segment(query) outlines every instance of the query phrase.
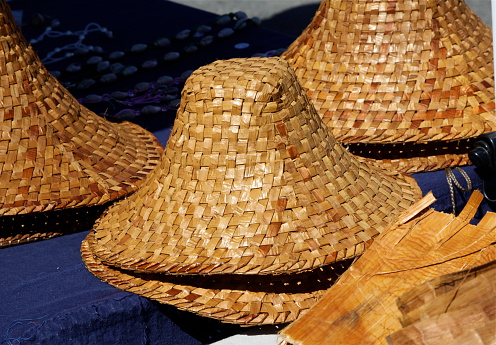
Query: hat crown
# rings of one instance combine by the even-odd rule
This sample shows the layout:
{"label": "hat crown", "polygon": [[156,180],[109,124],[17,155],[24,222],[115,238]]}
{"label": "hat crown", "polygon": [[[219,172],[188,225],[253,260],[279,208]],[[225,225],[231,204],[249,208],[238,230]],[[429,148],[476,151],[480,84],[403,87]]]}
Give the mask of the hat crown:
{"label": "hat crown", "polygon": [[[0,74],[2,77],[2,84],[0,90],[0,96],[6,117],[13,116],[13,108],[22,109],[22,114],[16,114],[16,116],[36,116],[41,113],[60,103],[65,91],[48,72],[33,49],[32,46],[28,45],[6,4],[2,1],[0,4],[0,56],[2,56],[2,61],[0,64]],[[63,113],[51,113],[52,116],[58,117]]]}
{"label": "hat crown", "polygon": [[[470,8],[464,1],[454,0],[435,1],[431,0],[410,0],[398,1],[378,0],[374,1],[364,0],[324,0],[317,11],[313,21],[305,30],[316,36],[314,41],[309,36],[305,43],[310,46],[318,41],[323,45],[315,48],[320,50],[342,54],[359,54],[363,55],[374,54],[383,59],[387,56],[392,59],[396,56],[404,58],[404,54],[410,53],[405,57],[417,57],[417,59],[406,60],[398,60],[398,62],[415,62],[420,64],[424,62],[418,54],[433,50],[438,54],[449,56],[469,51],[486,55],[492,55],[492,51],[488,50],[493,41],[487,39],[491,34],[491,30]],[[286,58],[299,52],[291,48],[285,54]],[[375,61],[364,61],[373,65]],[[320,38],[326,39],[320,42]]]}
{"label": "hat crown", "polygon": [[312,22],[283,55],[295,68],[298,78],[314,103],[319,114],[339,141],[354,143],[395,143],[457,140],[475,137],[496,127],[494,115],[494,80],[491,29],[481,21],[463,1],[453,0],[438,1],[422,0],[389,1],[341,0],[324,0],[316,13]]}
{"label": "hat crown", "polygon": [[[157,169],[149,180],[166,178],[172,198],[166,198],[166,202],[172,202],[179,190],[200,195],[217,196],[217,201],[228,206],[220,213],[241,212],[256,212],[257,203],[262,203],[265,212],[272,211],[265,219],[266,224],[282,221],[283,215],[274,211],[283,205],[287,208],[301,207],[315,201],[309,190],[301,190],[302,186],[317,175],[327,184],[332,183],[332,176],[339,177],[345,172],[352,174],[358,163],[351,155],[344,154],[344,148],[336,142],[314,110],[287,63],[278,59],[226,60],[220,61],[199,69],[186,82],[181,103],[162,164],[163,170]],[[196,204],[197,199],[192,195],[180,201],[184,205],[187,199]],[[170,184],[178,184],[174,189]],[[333,192],[322,192],[329,195]]]}

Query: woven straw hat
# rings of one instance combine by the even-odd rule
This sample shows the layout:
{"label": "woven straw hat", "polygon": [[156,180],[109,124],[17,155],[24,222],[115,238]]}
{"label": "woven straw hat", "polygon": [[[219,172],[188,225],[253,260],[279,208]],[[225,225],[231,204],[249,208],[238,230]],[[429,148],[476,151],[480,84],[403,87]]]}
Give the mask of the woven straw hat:
{"label": "woven straw hat", "polygon": [[311,269],[360,254],[371,239],[382,231],[388,223],[420,197],[421,192],[412,178],[400,173],[390,173],[359,162],[336,142],[313,108],[289,64],[279,58],[252,58],[218,61],[195,71],[186,82],[174,126],[159,166],[149,175],[136,193],[112,206],[96,223],[94,253],[105,264],[136,271],[187,274],[264,274],[293,272]]}
{"label": "woven straw hat", "polygon": [[470,163],[466,154],[472,149],[474,138],[483,133],[496,130],[496,119],[494,115],[494,84],[492,32],[462,0],[408,0],[392,2],[387,0],[323,0],[311,23],[290,46],[283,56],[295,69],[299,80],[313,102],[319,114],[338,140],[344,143],[352,153],[374,161],[384,167],[390,167],[407,172],[426,171]]}
{"label": "woven straw hat", "polygon": [[77,101],[46,69],[33,49],[28,45],[5,2],[0,1],[0,53],[2,57],[0,61],[0,98],[1,102],[0,113],[1,134],[0,141],[0,215],[13,215],[75,207],[103,204],[136,190],[140,181],[158,163],[162,149],[153,135],[136,125],[129,123],[116,124],[109,122],[80,105]]}
{"label": "woven straw hat", "polygon": [[[0,102],[0,247],[41,239],[90,228],[110,201],[135,191],[143,179],[158,163],[163,150],[154,136],[139,126],[126,122],[119,124],[109,122],[80,105],[77,101],[47,70],[31,47],[27,43],[15,21],[5,1],[0,1]],[[52,210],[49,215],[39,212]]]}

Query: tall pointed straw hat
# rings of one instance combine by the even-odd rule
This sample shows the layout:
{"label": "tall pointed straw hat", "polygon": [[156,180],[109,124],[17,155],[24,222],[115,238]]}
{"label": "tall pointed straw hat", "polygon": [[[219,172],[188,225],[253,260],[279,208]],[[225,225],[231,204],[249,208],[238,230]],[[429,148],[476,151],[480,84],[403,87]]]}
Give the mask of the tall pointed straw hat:
{"label": "tall pointed straw hat", "polygon": [[108,209],[81,246],[83,261],[93,274],[111,285],[200,315],[243,325],[272,324],[294,321],[316,302],[390,220],[410,206],[421,195],[413,179],[401,173],[391,174],[359,162],[336,142],[315,111],[287,62],[278,58],[254,58],[219,61],[196,70],[186,82],[173,130],[159,166],[147,178],[137,192]]}
{"label": "tall pointed straw hat", "polygon": [[295,68],[297,76],[319,113],[338,141],[343,142],[351,152],[383,166],[410,173],[433,170],[470,163],[467,154],[472,148],[474,138],[483,133],[496,130],[496,119],[494,115],[494,80],[492,34],[491,29],[461,0],[408,0],[391,2],[387,0],[323,0],[311,23],[282,55]]}
{"label": "tall pointed straw hat", "polygon": [[[46,69],[37,55],[27,43],[15,21],[6,2],[0,0],[0,102],[0,126],[0,224],[4,222],[4,217],[84,206],[101,205],[135,191],[143,178],[150,172],[159,161],[162,149],[153,135],[136,125],[126,122],[121,124],[111,123],[83,107]],[[2,233],[1,245],[19,241],[14,233],[6,236]],[[18,222],[17,231],[21,228]]]}
{"label": "tall pointed straw hat", "polygon": [[286,61],[276,58],[251,58],[219,61],[200,68],[189,77],[182,92],[182,99],[170,137],[159,165],[148,177],[136,193],[112,206],[96,223],[94,253],[105,264],[136,271],[187,274],[261,274],[294,272],[311,269],[360,254],[367,243],[382,231],[386,225],[422,195],[413,178],[400,173],[391,173],[359,162],[334,140],[299,85],[293,70]]}

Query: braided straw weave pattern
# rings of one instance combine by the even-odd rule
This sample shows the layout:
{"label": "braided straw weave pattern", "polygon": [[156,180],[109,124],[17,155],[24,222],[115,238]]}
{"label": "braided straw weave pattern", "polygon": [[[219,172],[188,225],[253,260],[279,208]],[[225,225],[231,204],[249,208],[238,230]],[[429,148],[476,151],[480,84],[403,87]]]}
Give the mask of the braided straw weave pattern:
{"label": "braided straw weave pattern", "polygon": [[234,323],[244,325],[256,325],[285,323],[293,321],[310,309],[326,291],[350,265],[353,259],[344,260],[338,263],[298,274],[284,275],[198,275],[178,276],[174,275],[132,272],[105,265],[93,253],[95,243],[93,234],[89,234],[83,243],[81,249],[83,261],[90,272],[103,281],[117,288],[130,292],[206,317],[214,318],[226,323]]}
{"label": "braided straw weave pattern", "polygon": [[101,204],[120,197],[136,190],[140,182],[158,163],[162,149],[153,135],[136,125],[129,123],[115,124],[107,121],[80,105],[77,101],[46,69],[32,48],[28,46],[6,3],[0,1],[0,122],[1,126],[0,141],[0,215],[11,215]]}
{"label": "braided straw weave pattern", "polygon": [[[369,157],[411,172],[437,169],[447,166],[469,163],[467,157],[456,158],[455,155],[467,154],[465,140],[496,129],[494,113],[494,81],[492,36],[491,29],[461,0],[408,0],[402,1],[372,0],[323,0],[311,23],[282,56],[293,65],[302,86],[306,89],[318,112],[338,140],[350,145],[351,152],[355,143],[379,144],[368,149],[362,145],[356,151],[366,151]],[[432,152],[422,144],[431,141],[442,147],[444,141],[453,141],[450,152]],[[408,143],[402,147],[393,147],[399,143]],[[412,162],[401,161],[413,158]],[[392,157],[386,153],[393,151]]]}
{"label": "braided straw weave pattern", "polygon": [[412,178],[402,174],[390,173],[359,162],[334,140],[299,85],[293,70],[286,61],[277,58],[252,58],[218,61],[195,71],[186,82],[182,95],[182,101],[167,145],[158,168],[151,173],[137,192],[109,209],[96,224],[94,252],[105,264],[136,271],[187,274],[260,274],[285,273],[311,269],[360,254],[368,243],[391,221],[420,197],[421,192]]}

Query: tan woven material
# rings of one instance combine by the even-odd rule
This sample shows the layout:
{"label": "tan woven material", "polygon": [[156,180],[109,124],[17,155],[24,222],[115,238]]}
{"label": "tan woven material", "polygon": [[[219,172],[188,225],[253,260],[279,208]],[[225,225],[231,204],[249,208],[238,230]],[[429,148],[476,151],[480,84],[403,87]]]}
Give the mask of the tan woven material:
{"label": "tan woven material", "polygon": [[475,191],[462,212],[456,217],[429,209],[405,222],[401,219],[387,229],[376,239],[362,256],[356,261],[309,311],[282,331],[281,335],[286,343],[297,344],[353,345],[360,344],[388,344],[385,337],[403,328],[400,322],[401,314],[395,304],[397,298],[414,287],[440,275],[460,271],[496,260],[496,213],[487,213],[477,226],[469,224],[483,198],[480,192]]}
{"label": "tan woven material", "polygon": [[422,195],[412,177],[374,168],[359,162],[334,140],[299,85],[291,67],[281,58],[251,58],[219,61],[196,70],[186,82],[176,120],[159,167],[153,171],[135,194],[111,207],[95,226],[95,254],[106,264],[142,272],[162,272],[184,274],[258,274],[285,273],[307,270],[361,254],[367,244],[397,216]]}
{"label": "tan woven material", "polygon": [[[338,141],[345,143],[354,154],[364,153],[364,156],[400,170],[411,172],[432,170],[469,163],[466,155],[471,146],[467,140],[485,132],[496,131],[496,120],[494,114],[494,84],[492,30],[461,0],[409,0],[399,1],[377,0],[323,0],[311,23],[282,56],[294,66],[298,77],[323,120],[332,131]],[[357,148],[356,143],[374,144],[370,147],[361,145]]]}
{"label": "tan woven material", "polygon": [[458,272],[437,277],[403,294],[398,300],[398,307],[402,314],[401,323],[404,328],[387,337],[390,345],[416,344],[420,345],[471,344],[488,345],[496,343],[496,260],[485,265]]}
{"label": "tan woven material", "polygon": [[287,323],[295,320],[309,310],[345,270],[353,259],[344,260],[336,264],[297,274],[289,275],[194,275],[182,276],[159,274],[136,273],[105,265],[92,253],[94,242],[94,237],[91,233],[83,243],[81,248],[83,260],[88,270],[101,280],[121,289],[206,317],[217,319],[223,322],[250,326],[255,325]]}
{"label": "tan woven material", "polygon": [[0,215],[13,215],[94,205],[104,204],[136,190],[140,182],[158,163],[162,149],[153,135],[136,125],[129,123],[115,124],[104,119],[85,108],[49,73],[33,50],[27,43],[11,14],[10,9],[2,0],[0,6],[0,98],[1,102],[0,113],[1,134],[0,139]]}

